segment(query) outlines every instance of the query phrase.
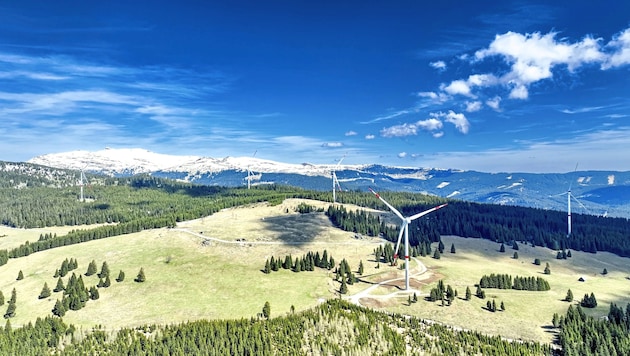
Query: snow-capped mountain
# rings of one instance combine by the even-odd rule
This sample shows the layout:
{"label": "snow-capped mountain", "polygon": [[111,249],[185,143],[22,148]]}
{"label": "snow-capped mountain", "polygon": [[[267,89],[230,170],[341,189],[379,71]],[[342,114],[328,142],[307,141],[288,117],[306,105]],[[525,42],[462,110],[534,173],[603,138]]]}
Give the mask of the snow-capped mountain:
{"label": "snow-capped mountain", "polygon": [[142,173],[201,184],[228,186],[246,186],[249,171],[251,184],[283,184],[318,190],[332,189],[331,172],[334,168],[343,190],[367,190],[368,186],[380,190],[420,192],[445,197],[477,202],[534,207],[544,209],[567,210],[567,191],[571,186],[571,193],[580,203],[574,201],[572,210],[576,213],[630,217],[630,172],[596,171],[583,171],[561,174],[503,173],[487,173],[483,172],[374,165],[340,165],[290,164],[250,157],[232,157],[218,158],[194,156],[179,156],[159,154],[142,149],[107,149],[93,152],[77,151],[44,155],[32,159],[27,162],[51,167],[77,170],[114,176],[127,176]]}

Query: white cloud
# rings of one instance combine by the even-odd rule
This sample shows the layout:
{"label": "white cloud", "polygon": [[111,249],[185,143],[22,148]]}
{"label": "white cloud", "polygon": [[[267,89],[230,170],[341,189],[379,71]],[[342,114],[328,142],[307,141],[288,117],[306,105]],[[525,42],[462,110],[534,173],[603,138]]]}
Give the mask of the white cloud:
{"label": "white cloud", "polygon": [[475,112],[481,110],[482,106],[482,103],[479,101],[473,101],[471,102],[466,102],[466,111],[469,112]]}
{"label": "white cloud", "polygon": [[527,99],[528,97],[528,90],[526,86],[524,85],[519,85],[521,84],[517,85],[513,88],[512,89],[509,94],[509,98],[516,99]]}
{"label": "white cloud", "polygon": [[496,96],[494,98],[488,99],[485,104],[495,110],[500,110],[500,106],[501,98],[502,97]]}
{"label": "white cloud", "polygon": [[439,120],[435,118],[430,118],[426,120],[418,121],[415,125],[418,127],[423,129],[427,131],[432,131],[441,129],[443,127],[443,123]]}
{"label": "white cloud", "polygon": [[351,131],[346,132],[345,135],[346,136],[353,136],[357,135],[357,132],[351,130]]}
{"label": "white cloud", "polygon": [[445,70],[446,68],[446,63],[443,61],[437,61],[435,62],[431,62],[430,65],[432,67],[439,70]]}
{"label": "white cloud", "polygon": [[433,131],[441,129],[443,127],[443,123],[436,118],[429,118],[429,119],[417,121],[416,123],[406,123],[399,125],[392,126],[381,130],[381,136],[386,137],[402,137],[409,136],[417,134],[418,130]]}
{"label": "white cloud", "polygon": [[327,148],[332,148],[343,147],[343,144],[340,142],[326,142],[328,143],[324,143],[320,146]]}
{"label": "white cloud", "polygon": [[620,66],[627,64],[630,64],[630,27],[617,35],[607,44],[607,47],[612,48],[614,51],[602,66],[602,69],[607,69]]}
{"label": "white cloud", "polygon": [[449,96],[443,92],[435,93],[437,92],[421,92],[417,93],[417,96],[422,98],[426,98],[430,99],[433,103],[438,104],[443,103],[449,100]]}
{"label": "white cloud", "polygon": [[367,134],[365,137],[366,140],[371,140],[375,138],[375,135],[371,134]]}
{"label": "white cloud", "polygon": [[432,113],[431,115],[437,118],[444,118],[445,121],[454,124],[458,131],[464,134],[468,133],[470,126],[469,122],[463,113],[456,113],[450,109],[447,113],[440,112],[436,113]]}
{"label": "white cloud", "polygon": [[456,80],[451,82],[447,87],[443,85],[441,89],[447,93],[453,95],[462,95],[470,97],[473,97],[470,86],[466,81],[462,80]]}
{"label": "white cloud", "polygon": [[405,158],[407,155],[407,153],[405,152],[400,152],[398,155],[399,158]]}
{"label": "white cloud", "polygon": [[380,133],[382,137],[401,137],[413,135],[417,134],[418,127],[414,124],[404,123],[406,124],[397,125],[382,129]]}
{"label": "white cloud", "polygon": [[436,138],[441,138],[444,134],[444,132],[442,131],[437,132],[433,133],[433,137]]}

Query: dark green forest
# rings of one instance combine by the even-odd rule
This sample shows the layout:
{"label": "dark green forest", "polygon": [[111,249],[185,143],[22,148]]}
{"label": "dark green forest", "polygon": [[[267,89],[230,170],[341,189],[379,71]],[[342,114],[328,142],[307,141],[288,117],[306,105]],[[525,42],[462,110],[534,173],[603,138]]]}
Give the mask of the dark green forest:
{"label": "dark green forest", "polygon": [[166,326],[148,325],[136,328],[126,328],[111,333],[97,327],[86,336],[79,338],[76,329],[57,317],[48,317],[14,330],[8,322],[4,328],[0,328],[0,350],[7,355],[192,355],[337,355],[346,354],[369,355],[403,355],[416,354],[437,355],[476,354],[504,356],[515,355],[552,355],[560,353],[547,345],[530,342],[511,342],[496,336],[488,336],[477,332],[457,331],[438,323],[427,323],[414,317],[384,313],[361,307],[334,298],[312,309],[297,313],[292,313],[269,319],[257,318],[234,320],[204,320]]}

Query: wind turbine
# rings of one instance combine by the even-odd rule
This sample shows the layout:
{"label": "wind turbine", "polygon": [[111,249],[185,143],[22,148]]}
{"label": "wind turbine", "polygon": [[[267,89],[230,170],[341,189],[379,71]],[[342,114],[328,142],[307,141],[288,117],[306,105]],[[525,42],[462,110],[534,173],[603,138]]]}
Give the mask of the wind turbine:
{"label": "wind turbine", "polygon": [[394,259],[396,260],[398,257],[398,250],[401,240],[402,236],[404,232],[405,240],[404,239],[405,247],[404,255],[405,263],[405,290],[409,292],[409,247],[408,226],[412,221],[432,212],[442,208],[448,204],[443,204],[424,211],[416,214],[409,217],[405,217],[396,209],[385,200],[376,192],[370,188],[368,189],[398,216],[402,221],[398,238],[395,251]]}
{"label": "wind turbine", "polygon": [[[248,163],[247,170],[247,188],[250,189],[251,185],[252,174],[251,173],[250,166]],[[257,152],[257,149],[252,156],[252,158],[254,158]]]}
{"label": "wind turbine", "polygon": [[83,202],[85,201],[84,196],[84,182],[87,182],[87,179],[84,173],[84,169],[81,169],[80,172],[80,179],[79,183],[80,189],[80,201]]}
{"label": "wind turbine", "polygon": [[339,191],[343,191],[340,185],[335,172],[337,168],[338,168],[345,157],[345,154],[338,162],[335,166],[331,172],[332,184],[332,188],[333,204],[336,203],[336,190],[339,189]]}
{"label": "wind turbine", "polygon": [[[588,209],[572,194],[571,190],[573,181],[571,181],[569,187],[567,191],[557,195],[567,195],[567,237],[570,237],[572,233],[572,227],[571,206],[571,199],[575,200],[581,207],[588,211]],[[575,168],[574,173],[577,171],[578,165],[577,163]]]}

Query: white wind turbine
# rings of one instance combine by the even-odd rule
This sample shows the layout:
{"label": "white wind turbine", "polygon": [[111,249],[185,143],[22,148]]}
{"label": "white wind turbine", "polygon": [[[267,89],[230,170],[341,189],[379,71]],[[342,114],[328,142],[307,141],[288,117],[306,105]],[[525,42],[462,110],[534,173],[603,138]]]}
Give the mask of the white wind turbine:
{"label": "white wind turbine", "polygon": [[409,292],[409,258],[410,260],[409,251],[409,241],[408,226],[412,221],[432,212],[437,210],[446,206],[448,204],[443,204],[424,211],[411,216],[412,217],[405,217],[396,209],[380,196],[380,195],[370,188],[368,189],[398,216],[402,221],[396,247],[394,251],[395,253],[394,257],[395,261],[398,257],[397,255],[403,232],[405,237],[405,249],[404,253],[405,265],[405,290]]}
{"label": "white wind turbine", "polygon": [[[588,209],[572,194],[571,190],[573,181],[571,181],[568,189],[565,193],[557,194],[557,196],[562,195],[567,195],[567,237],[570,237],[572,233],[572,228],[571,205],[571,199],[575,200],[582,208],[588,211]],[[578,165],[577,163],[575,168],[574,173],[577,171]]]}
{"label": "white wind turbine", "polygon": [[83,202],[85,201],[84,196],[84,185],[86,181],[87,183],[87,179],[84,173],[84,169],[81,169],[80,172],[80,178],[79,182],[80,190],[80,201]]}
{"label": "white wind turbine", "polygon": [[343,191],[340,185],[335,172],[337,168],[338,168],[345,157],[345,154],[338,162],[335,166],[331,172],[332,186],[333,205],[335,202],[336,204],[336,190],[339,189],[339,191]]}

